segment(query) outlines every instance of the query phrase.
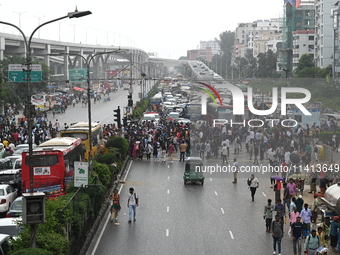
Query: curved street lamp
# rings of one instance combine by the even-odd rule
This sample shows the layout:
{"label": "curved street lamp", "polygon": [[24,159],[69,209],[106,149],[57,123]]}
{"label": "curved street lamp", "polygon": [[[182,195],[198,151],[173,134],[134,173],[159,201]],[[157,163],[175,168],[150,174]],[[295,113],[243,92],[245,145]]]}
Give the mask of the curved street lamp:
{"label": "curved street lamp", "polygon": [[[78,12],[78,10],[74,11],[76,12],[71,12],[66,15],[59,18],[48,21],[40,25],[36,28],[34,30],[31,34],[28,40],[21,28],[13,24],[4,21],[0,21],[0,24],[8,25],[14,27],[20,32],[23,37],[25,45],[26,55],[27,75],[27,101],[25,106],[28,122],[28,132],[29,156],[28,160],[30,180],[30,192],[32,196],[34,192],[33,180],[34,181],[33,171],[33,167],[32,163],[33,159],[32,133],[32,120],[31,122],[32,114],[32,109],[31,98],[32,90],[31,86],[30,77],[32,57],[31,44],[33,36],[37,30],[46,25],[66,18],[77,18],[85,16],[92,13],[89,11]],[[30,229],[31,233],[31,247],[34,248],[36,247],[36,240],[35,236],[36,228],[36,224],[32,224]]]}

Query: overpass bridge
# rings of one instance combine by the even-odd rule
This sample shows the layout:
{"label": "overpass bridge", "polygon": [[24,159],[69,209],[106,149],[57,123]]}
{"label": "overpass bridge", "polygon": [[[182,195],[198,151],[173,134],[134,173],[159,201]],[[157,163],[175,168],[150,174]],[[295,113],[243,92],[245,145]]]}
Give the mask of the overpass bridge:
{"label": "overpass bridge", "polygon": [[[59,79],[65,81],[69,80],[69,70],[76,68],[85,68],[86,64],[83,57],[88,60],[94,55],[100,52],[107,52],[109,53],[94,56],[90,64],[93,79],[108,79],[106,70],[111,70],[113,66],[117,69],[126,70],[125,75],[136,79],[140,77],[142,72],[151,77],[165,76],[168,67],[181,66],[190,67],[187,60],[179,60],[156,58],[150,58],[143,49],[131,47],[109,46],[75,43],[50,40],[37,38],[33,38],[31,43],[32,59],[46,64],[51,70],[52,77],[62,77]],[[24,41],[22,36],[4,33],[0,33],[0,60],[7,56],[14,55],[25,57],[26,50]]]}

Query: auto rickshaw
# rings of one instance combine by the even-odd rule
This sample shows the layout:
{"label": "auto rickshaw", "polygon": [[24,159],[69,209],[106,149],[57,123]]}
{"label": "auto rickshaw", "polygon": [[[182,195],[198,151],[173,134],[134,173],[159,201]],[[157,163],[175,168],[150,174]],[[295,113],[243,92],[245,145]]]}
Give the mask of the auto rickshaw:
{"label": "auto rickshaw", "polygon": [[199,157],[188,157],[186,161],[185,162],[185,169],[183,177],[184,182],[185,186],[188,182],[199,182],[203,185],[204,184],[204,180],[205,178],[202,171],[203,169],[203,160]]}
{"label": "auto rickshaw", "polygon": [[61,105],[59,104],[54,104],[53,109],[51,109],[55,112],[53,113],[61,113]]}

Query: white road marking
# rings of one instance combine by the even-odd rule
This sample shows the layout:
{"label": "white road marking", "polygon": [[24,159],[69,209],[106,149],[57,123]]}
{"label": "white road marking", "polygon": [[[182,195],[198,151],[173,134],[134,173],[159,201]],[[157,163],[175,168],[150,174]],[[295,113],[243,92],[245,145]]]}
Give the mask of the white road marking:
{"label": "white road marking", "polygon": [[169,175],[168,177],[168,181],[170,179]]}
{"label": "white road marking", "polygon": [[168,168],[170,168],[170,165],[168,163]]}
{"label": "white road marking", "polygon": [[210,181],[212,181],[212,178],[210,178]]}
{"label": "white road marking", "polygon": [[264,196],[265,198],[266,196],[266,195],[263,191],[262,193]]}
{"label": "white road marking", "polygon": [[169,229],[166,229],[166,236],[169,236]]}
{"label": "white road marking", "polygon": [[167,206],[167,212],[169,212],[169,206]]}
{"label": "white road marking", "polygon": [[218,195],[216,191],[215,192],[216,197]]}
{"label": "white road marking", "polygon": [[167,190],[167,194],[170,194],[170,190]]}
{"label": "white road marking", "polygon": [[232,231],[229,231],[231,239],[235,239],[234,238]]}
{"label": "white road marking", "polygon": [[[109,221],[111,215],[109,213],[106,220],[106,221],[103,228],[102,229],[95,245],[92,253],[90,254],[93,255],[94,255],[99,244],[99,243],[101,240],[103,234]],[[131,161],[127,172],[124,178],[124,182],[125,182],[129,172],[131,168],[132,162],[133,161]],[[123,184],[122,184],[119,189],[118,193],[120,194],[123,186],[125,185]]]}
{"label": "white road marking", "polygon": [[222,207],[221,210],[222,214],[226,214],[225,213],[223,209]]}

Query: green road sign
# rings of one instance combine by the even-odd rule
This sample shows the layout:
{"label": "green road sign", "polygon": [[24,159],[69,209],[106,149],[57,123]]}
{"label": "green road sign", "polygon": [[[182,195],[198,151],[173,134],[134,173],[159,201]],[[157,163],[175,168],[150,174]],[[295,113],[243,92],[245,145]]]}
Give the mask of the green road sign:
{"label": "green road sign", "polygon": [[86,81],[87,79],[87,69],[85,68],[81,68],[83,69],[70,69],[69,72],[69,80],[72,81]]}
{"label": "green road sign", "polygon": [[[28,78],[27,65],[15,64],[9,64],[8,68],[9,70],[9,74],[8,74],[10,82],[27,82]],[[42,81],[42,69],[40,64],[32,64],[30,67],[31,71],[30,72],[30,81],[33,82],[38,82]]]}

